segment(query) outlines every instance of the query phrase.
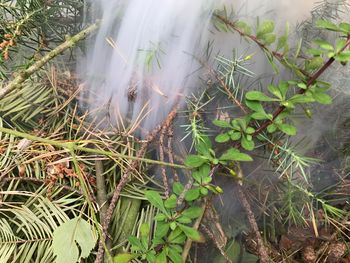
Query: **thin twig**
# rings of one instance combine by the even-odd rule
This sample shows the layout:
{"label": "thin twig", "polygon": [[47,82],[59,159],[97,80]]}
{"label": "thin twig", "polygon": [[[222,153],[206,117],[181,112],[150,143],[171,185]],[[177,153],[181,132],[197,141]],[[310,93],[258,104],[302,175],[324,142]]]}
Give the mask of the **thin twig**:
{"label": "thin twig", "polygon": [[[170,126],[168,130],[168,158],[170,163],[173,164],[174,164],[173,144],[173,140],[174,132],[173,127]],[[179,181],[179,178],[175,168],[172,168],[173,172],[174,181],[177,182]]]}
{"label": "thin twig", "polygon": [[14,78],[11,82],[9,82],[7,86],[1,89],[0,90],[0,99],[4,98],[7,94],[16,89],[21,87],[22,84],[32,75],[54,58],[62,53],[66,50],[72,47],[82,40],[96,31],[99,26],[99,22],[93,24],[84,30],[67,40],[65,42],[58,46],[28,68],[18,74],[18,76]]}
{"label": "thin twig", "polygon": [[[163,165],[159,168],[161,169],[161,173],[163,182],[164,189],[165,189],[164,193],[166,198],[170,197],[169,196],[169,185],[168,181],[165,167]],[[165,131],[166,130],[162,129],[160,134],[159,141],[159,153],[160,161],[163,162],[164,162],[164,143]]]}
{"label": "thin twig", "polygon": [[[108,230],[117,201],[118,201],[122,190],[129,181],[132,175],[132,172],[138,167],[140,162],[137,160],[133,160],[122,176],[119,182],[114,191],[113,196],[107,211],[105,219],[102,226],[102,237],[100,238],[98,250],[96,258],[95,263],[102,263],[104,256],[104,245],[106,241]],[[138,159],[145,154],[148,146],[156,137],[162,129],[168,129],[174,120],[177,114],[177,107],[174,108],[169,114],[167,118],[162,125],[158,125],[147,137],[145,141],[142,144],[139,150],[136,155]]]}

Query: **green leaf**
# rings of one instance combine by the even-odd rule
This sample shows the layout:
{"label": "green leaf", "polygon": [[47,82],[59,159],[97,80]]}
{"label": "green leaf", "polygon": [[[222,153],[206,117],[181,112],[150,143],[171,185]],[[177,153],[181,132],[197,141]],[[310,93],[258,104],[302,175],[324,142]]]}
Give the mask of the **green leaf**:
{"label": "green leaf", "polygon": [[172,243],[181,244],[186,240],[186,237],[183,232],[178,226],[177,228],[170,233],[168,237],[168,242]]}
{"label": "green leaf", "polygon": [[282,98],[285,99],[287,92],[289,88],[289,83],[285,81],[281,81],[278,85],[278,88],[280,91]]}
{"label": "green leaf", "polygon": [[269,114],[264,113],[260,112],[256,112],[252,114],[251,117],[256,120],[262,120],[271,119],[271,115]]}
{"label": "green leaf", "polygon": [[166,213],[167,213],[165,208],[164,205],[163,201],[159,193],[155,191],[146,191],[145,194],[146,199],[155,207]]}
{"label": "green leaf", "polygon": [[257,38],[260,38],[266,34],[271,33],[274,31],[275,25],[274,27],[274,22],[270,20],[264,20],[259,26],[258,24],[257,31]]}
{"label": "green leaf", "polygon": [[263,35],[261,38],[263,41],[265,45],[269,45],[273,44],[276,40],[276,34],[273,33],[270,33]]}
{"label": "green leaf", "polygon": [[204,237],[195,229],[191,227],[186,226],[181,224],[179,224],[180,229],[184,232],[186,236],[194,241],[198,242],[202,242],[204,241]]}
{"label": "green leaf", "polygon": [[198,155],[188,155],[185,160],[184,164],[189,167],[194,168],[200,167],[201,166],[207,162],[207,160]]}
{"label": "green leaf", "polygon": [[223,154],[220,158],[220,160],[225,161],[252,161],[253,159],[248,155],[244,153],[239,152],[239,150],[234,148],[231,148]]}
{"label": "green leaf", "polygon": [[186,192],[185,196],[185,200],[189,202],[192,201],[193,201],[199,198],[200,194],[200,192],[199,188],[193,188],[195,189],[191,189]]}
{"label": "green leaf", "polygon": [[140,240],[137,237],[133,236],[129,236],[128,239],[129,242],[132,246],[132,250],[143,251],[145,249],[142,244]]}
{"label": "green leaf", "polygon": [[192,221],[193,220],[188,217],[184,216],[181,216],[179,217],[175,220],[179,223],[186,224],[190,224]]}
{"label": "green leaf", "polygon": [[315,43],[318,44],[321,48],[329,51],[333,51],[334,49],[333,45],[332,45],[328,42],[324,40],[318,39],[319,40],[314,40]]}
{"label": "green leaf", "polygon": [[225,134],[220,134],[216,136],[215,141],[219,143],[223,143],[229,141],[230,139],[230,137],[228,133],[223,133]]}
{"label": "green leaf", "polygon": [[339,25],[339,29],[344,33],[348,35],[350,35],[350,24],[348,23],[340,23]]}
{"label": "green leaf", "polygon": [[278,127],[280,130],[288,135],[292,136],[296,135],[297,132],[296,127],[293,126],[288,124],[279,124]]}
{"label": "green leaf", "polygon": [[265,111],[263,107],[260,102],[252,100],[246,100],[245,102],[246,106],[250,108],[251,109],[256,112],[260,112],[265,113]]}
{"label": "green leaf", "polygon": [[211,142],[208,136],[202,136],[201,139],[195,146],[196,149],[199,154],[204,156],[209,157],[210,155],[210,150],[212,146]]}
{"label": "green leaf", "polygon": [[346,45],[346,39],[344,38],[342,38],[338,40],[336,45],[336,49],[335,51],[336,53],[340,52],[342,48]]}
{"label": "green leaf", "polygon": [[277,126],[276,125],[272,123],[273,124],[271,124],[267,127],[267,131],[270,133],[272,133],[276,131],[277,130]]}
{"label": "green leaf", "polygon": [[165,200],[164,204],[167,209],[171,209],[176,208],[177,203],[177,199],[175,195],[173,193],[169,198]]}
{"label": "green leaf", "polygon": [[334,56],[335,60],[342,62],[348,62],[350,59],[350,51],[344,51]]}
{"label": "green leaf", "polygon": [[90,254],[92,250],[95,246],[97,239],[93,232],[93,228],[88,222],[78,216],[77,218],[71,219],[67,221],[54,230],[53,235],[53,240],[52,244],[53,250],[54,255],[56,255],[56,263],[64,263],[75,262],[79,261],[83,258],[87,258]]}
{"label": "green leaf", "polygon": [[279,88],[271,84],[269,85],[267,86],[269,87],[267,87],[270,93],[274,95],[276,98],[277,96],[280,100],[284,99],[282,97],[282,95],[280,91]]}
{"label": "green leaf", "polygon": [[229,122],[222,120],[214,120],[213,123],[214,125],[219,127],[226,128],[230,128],[231,126]]}
{"label": "green leaf", "polygon": [[299,94],[295,95],[288,100],[290,102],[294,104],[301,103],[310,103],[315,101],[315,99],[311,96],[310,96],[303,94]]}
{"label": "green leaf", "polygon": [[133,259],[137,257],[137,255],[133,254],[125,253],[121,253],[123,254],[119,254],[114,257],[113,262],[116,263],[128,263]]}
{"label": "green leaf", "polygon": [[240,139],[241,137],[241,133],[239,132],[233,132],[230,136],[231,140],[235,141]]}
{"label": "green leaf", "polygon": [[254,149],[255,145],[254,141],[252,140],[248,140],[246,136],[243,136],[241,142],[242,147],[247,150],[250,151],[252,151]]}
{"label": "green leaf", "polygon": [[174,182],[173,185],[173,191],[176,195],[180,195],[184,190],[184,186],[179,182]]}
{"label": "green leaf", "polygon": [[147,237],[148,239],[150,231],[150,227],[148,223],[143,223],[142,225],[141,223],[140,232],[141,237]]}
{"label": "green leaf", "polygon": [[327,29],[333,31],[339,31],[339,30],[338,26],[330,21],[326,20],[318,20],[316,23],[316,25],[317,27]]}
{"label": "green leaf", "polygon": [[279,101],[276,99],[274,99],[267,96],[263,93],[259,91],[250,91],[246,93],[246,99],[256,101]]}
{"label": "green leaf", "polygon": [[183,263],[183,260],[181,255],[176,251],[172,249],[169,249],[168,257],[172,260],[173,263]]}
{"label": "green leaf", "polygon": [[313,92],[313,97],[317,102],[321,104],[328,105],[332,103],[332,98],[327,94],[320,92],[315,92],[314,94]]}
{"label": "green leaf", "polygon": [[235,21],[235,26],[243,31],[244,34],[250,35],[252,31],[251,28],[246,22],[242,21],[237,21],[236,23]]}
{"label": "green leaf", "polygon": [[162,238],[167,235],[170,227],[170,224],[165,222],[158,222],[156,227],[155,236],[158,238]]}
{"label": "green leaf", "polygon": [[314,56],[321,56],[323,53],[321,50],[313,48],[309,48],[311,49],[308,49],[307,48],[306,53],[311,55]]}
{"label": "green leaf", "polygon": [[197,218],[201,216],[203,212],[203,209],[202,208],[193,206],[194,207],[191,207],[187,209],[182,212],[182,215],[186,216],[192,219],[193,219]]}
{"label": "green leaf", "polygon": [[323,65],[324,61],[322,57],[315,57],[310,60],[305,61],[306,63],[306,68],[309,70],[315,70],[319,68]]}
{"label": "green leaf", "polygon": [[156,256],[156,260],[155,263],[167,263],[166,251],[164,249],[161,253]]}

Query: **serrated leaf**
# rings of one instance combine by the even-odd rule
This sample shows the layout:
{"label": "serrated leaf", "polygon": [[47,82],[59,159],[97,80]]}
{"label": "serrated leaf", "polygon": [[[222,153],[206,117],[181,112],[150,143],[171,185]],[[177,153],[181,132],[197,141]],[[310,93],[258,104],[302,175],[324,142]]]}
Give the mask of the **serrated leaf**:
{"label": "serrated leaf", "polygon": [[133,254],[125,253],[121,253],[123,254],[119,254],[114,257],[113,260],[114,263],[128,263],[133,259],[137,257],[137,255]]}
{"label": "serrated leaf", "polygon": [[223,133],[225,134],[220,134],[215,137],[215,141],[219,143],[223,143],[229,141],[230,139],[230,135],[229,137],[228,133]]}
{"label": "serrated leaf", "polygon": [[230,128],[231,126],[229,122],[222,120],[214,120],[213,123],[214,125],[222,128]]}
{"label": "serrated leaf", "polygon": [[263,93],[259,91],[250,91],[246,93],[246,99],[256,101],[278,101],[277,99],[271,98],[267,96]]}
{"label": "serrated leaf", "polygon": [[97,239],[93,233],[93,229],[91,225],[85,220],[79,217],[75,218],[67,221],[54,230],[53,236],[53,240],[52,244],[53,250],[54,255],[56,255],[56,263],[74,263],[80,261],[80,259],[88,257],[95,246]]}
{"label": "serrated leaf", "polygon": [[159,193],[155,191],[146,191],[145,194],[146,199],[155,207],[166,213],[167,213],[165,208],[164,205],[163,201]]}
{"label": "serrated leaf", "polygon": [[206,160],[200,156],[198,155],[188,155],[185,160],[184,164],[189,167],[194,168],[200,167],[202,165],[206,163]]}
{"label": "serrated leaf", "polygon": [[279,124],[278,127],[280,130],[288,135],[292,136],[296,135],[297,131],[296,127],[288,124]]}

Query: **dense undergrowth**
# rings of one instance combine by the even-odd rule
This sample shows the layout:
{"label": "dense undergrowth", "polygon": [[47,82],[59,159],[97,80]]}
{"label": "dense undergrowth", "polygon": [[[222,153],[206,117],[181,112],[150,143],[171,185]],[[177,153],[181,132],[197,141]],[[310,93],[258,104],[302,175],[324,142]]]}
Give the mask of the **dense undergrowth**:
{"label": "dense undergrowth", "polygon": [[[348,103],[339,104],[337,98],[343,94],[331,86],[337,72],[349,72],[350,48],[350,21],[339,21],[337,13],[348,9],[344,1],[332,6],[327,0],[314,10],[311,20],[300,25],[303,39],[294,45],[287,25],[284,33],[276,32],[275,25],[278,21],[262,20],[251,26],[225,10],[215,12],[212,21],[216,31],[240,36],[247,47],[254,47],[265,56],[274,73],[266,82],[249,69],[256,55],[234,52],[232,57],[214,56],[207,50],[208,57],[215,58],[211,64],[198,57],[207,73],[202,87],[187,98],[187,109],[174,108],[163,122],[141,140],[135,134],[146,133],[138,122],[129,124],[126,120],[123,127],[114,127],[108,116],[101,118],[81,107],[81,92],[86,88],[75,74],[77,50],[84,52],[84,38],[93,32],[97,24],[80,33],[90,5],[81,1],[33,1],[0,2],[0,39],[1,51],[0,70],[3,81],[0,88],[0,262],[171,262],[262,262],[348,262],[348,218],[349,212],[348,201],[349,143],[346,132]],[[337,144],[331,142],[340,158],[328,171],[324,165],[330,157],[322,154],[329,146],[323,137],[317,141],[318,146],[306,152],[307,138],[303,140],[297,131],[313,122],[313,115],[326,107],[338,112],[344,111]],[[316,174],[318,170],[333,174],[337,179],[318,187],[318,181],[327,179]]]}

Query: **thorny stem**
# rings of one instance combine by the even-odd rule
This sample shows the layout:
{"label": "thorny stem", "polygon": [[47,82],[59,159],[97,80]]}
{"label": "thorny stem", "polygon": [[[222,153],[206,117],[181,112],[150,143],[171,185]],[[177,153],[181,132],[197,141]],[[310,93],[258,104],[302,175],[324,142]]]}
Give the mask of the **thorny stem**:
{"label": "thorny stem", "polygon": [[[99,243],[97,255],[94,263],[102,263],[103,261],[105,251],[104,249],[104,245],[106,241],[108,230],[117,201],[118,201],[122,190],[129,181],[132,175],[132,172],[139,166],[140,160],[134,160],[128,167],[122,176],[119,182],[114,191],[113,196],[107,211],[105,219],[102,225],[102,236]],[[177,114],[177,107],[173,107],[175,108],[169,113],[167,118],[162,125],[158,125],[147,137],[145,141],[142,144],[139,150],[136,155],[139,158],[145,154],[148,146],[152,141],[154,141],[157,136],[162,129],[168,129],[174,120]]]}

